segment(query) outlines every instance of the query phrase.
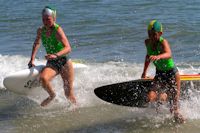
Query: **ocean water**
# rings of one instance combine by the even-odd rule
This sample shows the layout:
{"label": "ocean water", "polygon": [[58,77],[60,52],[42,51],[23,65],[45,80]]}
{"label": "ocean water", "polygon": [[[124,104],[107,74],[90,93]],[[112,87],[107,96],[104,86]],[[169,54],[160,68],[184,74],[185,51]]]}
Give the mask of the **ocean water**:
{"label": "ocean water", "polygon": [[[20,0],[16,1],[8,0],[0,0],[1,5],[0,12],[0,89],[0,133],[100,133],[169,133],[198,133],[200,129],[200,95],[198,91],[190,89],[191,94],[191,98],[187,100],[181,100],[181,111],[187,120],[185,124],[176,124],[171,119],[172,117],[166,108],[163,113],[157,114],[154,109],[145,109],[125,107],[109,104],[96,97],[94,93],[95,88],[108,84],[132,80],[140,78],[143,68],[143,64],[146,51],[144,41],[147,36],[146,30],[148,22],[153,19],[157,19],[163,24],[164,32],[163,36],[169,41],[172,51],[174,60],[181,73],[194,74],[200,72],[200,64],[199,60],[200,52],[200,20],[199,9],[200,1],[196,0],[189,1],[185,0],[180,1],[176,0],[133,0],[50,0],[46,1],[36,0]],[[18,95],[8,91],[3,85],[3,79],[9,74],[27,68],[27,64],[30,58],[32,45],[36,35],[37,28],[42,25],[41,15],[41,11],[46,4],[57,8],[57,22],[64,30],[69,40],[72,47],[72,51],[71,56],[73,60],[78,60],[87,65],[88,67],[80,71],[76,71],[74,86],[75,94],[77,98],[78,106],[74,107],[64,97],[61,80],[59,76],[54,79],[52,83],[57,94],[56,99],[47,107],[43,108],[39,106],[40,102],[48,95],[41,89],[33,95],[26,97]],[[37,55],[37,61],[44,62],[45,49],[41,47]],[[151,64],[147,75],[154,75],[154,68]]]}

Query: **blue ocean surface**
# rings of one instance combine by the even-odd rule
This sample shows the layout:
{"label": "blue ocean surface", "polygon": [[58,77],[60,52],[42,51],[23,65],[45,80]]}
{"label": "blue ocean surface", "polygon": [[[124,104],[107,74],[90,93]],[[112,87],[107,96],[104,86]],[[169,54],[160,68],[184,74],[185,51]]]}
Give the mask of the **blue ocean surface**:
{"label": "blue ocean surface", "polygon": [[[171,114],[167,111],[163,114],[156,114],[155,110],[147,110],[143,109],[118,106],[106,103],[98,98],[94,95],[94,89],[103,85],[132,80],[140,78],[143,70],[143,65],[146,52],[144,41],[147,37],[147,24],[153,19],[159,20],[163,25],[163,37],[169,41],[175,63],[182,74],[195,74],[200,73],[200,64],[199,60],[200,52],[200,15],[199,0],[181,0],[183,1],[173,0],[91,0],[17,0],[0,0],[1,5],[0,12],[0,89],[0,133],[20,133],[24,132],[33,133],[46,133],[44,132],[53,133],[166,133],[171,132],[190,133],[198,133],[200,129],[200,102],[198,89],[194,92],[189,88],[191,95],[191,99],[186,101],[181,101],[181,111],[188,121],[184,124],[180,125],[174,123],[170,120]],[[40,102],[47,97],[47,93],[38,92],[28,97],[21,96],[7,90],[3,84],[3,79],[8,75],[26,68],[29,61],[34,40],[35,40],[38,27],[42,26],[41,10],[48,5],[54,7],[57,11],[57,18],[56,22],[63,28],[72,47],[71,60],[77,60],[88,66],[87,68],[76,72],[74,84],[75,93],[78,102],[78,106],[74,108],[64,96],[61,77],[57,76],[52,82],[57,95],[56,99],[46,108],[39,107]],[[42,45],[37,54],[37,62],[45,62],[45,51]],[[154,75],[155,69],[152,64],[147,72],[149,76]]]}

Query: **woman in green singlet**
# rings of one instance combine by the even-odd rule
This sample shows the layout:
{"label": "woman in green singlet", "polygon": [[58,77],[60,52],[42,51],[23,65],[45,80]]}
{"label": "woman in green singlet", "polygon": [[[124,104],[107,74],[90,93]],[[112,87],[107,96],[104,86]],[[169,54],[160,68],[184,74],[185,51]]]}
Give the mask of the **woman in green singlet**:
{"label": "woman in green singlet", "polygon": [[145,40],[145,45],[147,50],[147,54],[145,60],[144,67],[142,75],[142,78],[146,78],[147,69],[151,61],[155,65],[156,69],[156,74],[154,78],[152,88],[148,94],[148,100],[149,102],[153,102],[157,101],[158,102],[162,102],[168,100],[171,104],[171,106],[170,111],[174,113],[174,117],[176,121],[182,123],[185,121],[182,115],[180,114],[179,107],[178,102],[179,104],[180,90],[180,78],[178,70],[175,65],[173,60],[171,51],[170,46],[167,40],[162,37],[162,33],[163,33],[162,29],[162,25],[157,20],[153,20],[149,23],[148,28],[148,34],[149,38]]}
{"label": "woman in green singlet", "polygon": [[40,75],[40,79],[42,83],[43,88],[47,91],[49,95],[41,104],[41,106],[45,106],[53,100],[56,95],[54,91],[50,82],[56,75],[60,74],[63,80],[65,96],[73,103],[76,103],[76,99],[75,99],[73,87],[74,73],[72,62],[70,58],[69,59],[69,54],[71,51],[71,47],[67,38],[63,30],[59,25],[55,23],[56,19],[56,10],[53,9],[49,7],[45,7],[42,11],[42,16],[43,26],[38,28],[37,33],[37,35],[34,43],[33,46],[31,58],[28,64],[30,68],[31,67],[34,66],[34,62],[36,54],[40,45],[40,41],[42,41],[42,45],[43,45],[45,49],[47,54],[46,53],[45,57],[47,61],[46,67],[41,71]]}

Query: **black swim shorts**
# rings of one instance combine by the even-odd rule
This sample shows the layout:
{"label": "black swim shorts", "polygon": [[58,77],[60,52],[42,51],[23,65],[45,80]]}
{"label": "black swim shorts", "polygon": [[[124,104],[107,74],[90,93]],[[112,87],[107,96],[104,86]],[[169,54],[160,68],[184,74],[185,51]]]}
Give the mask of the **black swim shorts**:
{"label": "black swim shorts", "polygon": [[157,90],[161,92],[166,92],[170,93],[172,92],[176,92],[177,83],[176,82],[175,76],[178,71],[177,67],[174,67],[173,69],[166,71],[164,71],[156,70],[156,74],[154,78],[154,82],[155,84],[159,84],[159,88],[161,89]]}
{"label": "black swim shorts", "polygon": [[55,59],[49,60],[47,61],[46,66],[47,67],[49,67],[53,69],[59,73],[61,72],[62,68],[70,58],[67,56],[62,56],[64,57],[59,57]]}

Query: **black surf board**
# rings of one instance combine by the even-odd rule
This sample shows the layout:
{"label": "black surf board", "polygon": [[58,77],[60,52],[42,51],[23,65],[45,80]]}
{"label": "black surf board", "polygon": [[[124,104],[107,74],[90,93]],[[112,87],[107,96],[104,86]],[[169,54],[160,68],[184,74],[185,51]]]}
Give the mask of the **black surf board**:
{"label": "black surf board", "polygon": [[[101,99],[105,101],[110,103],[124,106],[137,107],[147,107],[147,95],[151,87],[153,82],[152,79],[137,79],[139,80],[135,80],[124,82],[112,84],[99,87],[94,90],[95,95]],[[190,98],[190,94],[188,90],[191,89],[195,90],[199,90],[200,86],[200,80],[196,80],[192,79],[182,80],[181,78],[181,99],[186,99]]]}

